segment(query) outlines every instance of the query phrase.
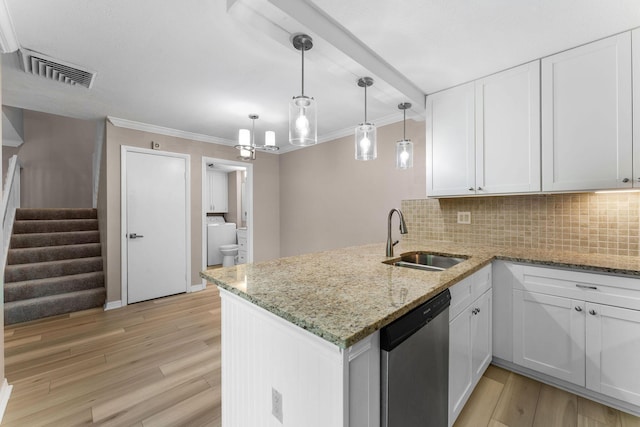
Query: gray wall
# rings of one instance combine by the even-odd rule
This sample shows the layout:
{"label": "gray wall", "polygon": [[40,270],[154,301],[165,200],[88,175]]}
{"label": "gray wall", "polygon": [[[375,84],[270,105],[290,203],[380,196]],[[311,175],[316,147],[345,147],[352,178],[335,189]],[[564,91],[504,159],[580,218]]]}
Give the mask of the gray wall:
{"label": "gray wall", "polygon": [[93,154],[96,135],[96,122],[70,118],[32,111],[24,110],[24,143],[16,149],[8,148],[7,152],[8,156],[3,155],[3,164],[6,169],[8,157],[16,153],[23,168],[21,175],[21,206],[28,208],[79,208],[92,207],[93,183]]}
{"label": "gray wall", "polygon": [[[105,151],[102,160],[103,167],[98,198],[98,211],[100,220],[101,232],[107,227],[106,236],[103,235],[103,255],[106,259],[107,301],[120,301],[121,289],[120,213],[121,145],[149,148],[151,141],[159,142],[163,151],[177,152],[191,155],[191,163],[191,285],[201,283],[199,272],[202,268],[202,254],[203,232],[201,227],[202,221],[202,157],[207,157],[236,160],[238,153],[233,147],[190,140],[116,127],[108,123],[106,127]],[[257,160],[253,162],[254,182],[254,235],[254,261],[258,262],[279,257],[280,238],[279,215],[279,156],[262,152],[257,154]]]}
{"label": "gray wall", "polygon": [[335,248],[386,241],[386,218],[390,209],[399,208],[401,200],[425,198],[425,123],[407,120],[407,137],[414,142],[414,168],[406,170],[396,170],[395,165],[395,142],[402,138],[402,122],[380,127],[377,134],[378,155],[376,160],[364,162],[354,160],[354,135],[280,155],[280,199],[281,257]]}

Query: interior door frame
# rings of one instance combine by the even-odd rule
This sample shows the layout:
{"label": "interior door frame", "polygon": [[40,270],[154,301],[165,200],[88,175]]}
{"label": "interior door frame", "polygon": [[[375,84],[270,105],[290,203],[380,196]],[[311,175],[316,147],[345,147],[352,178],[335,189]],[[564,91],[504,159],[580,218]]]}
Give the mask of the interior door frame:
{"label": "interior door frame", "polygon": [[186,222],[185,227],[186,243],[185,260],[186,270],[185,292],[190,292],[191,290],[191,222],[190,168],[190,155],[186,154],[149,149],[123,145],[121,148],[121,214],[120,223],[121,235],[121,306],[128,305],[128,257],[127,234],[127,163],[126,161],[127,153],[132,152],[144,154],[180,158],[185,160],[185,216]]}
{"label": "interior door frame", "polygon": [[[245,184],[245,188],[247,195],[247,244],[248,248],[247,253],[247,263],[253,262],[253,235],[254,231],[253,200],[253,164],[244,162],[218,158],[208,157],[202,156],[202,188],[201,201],[202,211],[201,215],[202,227],[202,270],[207,270],[207,234],[206,211],[205,207],[207,204],[207,177],[206,175],[208,163],[220,164],[246,168],[247,174]],[[202,283],[202,289],[206,288],[207,281],[203,278]]]}

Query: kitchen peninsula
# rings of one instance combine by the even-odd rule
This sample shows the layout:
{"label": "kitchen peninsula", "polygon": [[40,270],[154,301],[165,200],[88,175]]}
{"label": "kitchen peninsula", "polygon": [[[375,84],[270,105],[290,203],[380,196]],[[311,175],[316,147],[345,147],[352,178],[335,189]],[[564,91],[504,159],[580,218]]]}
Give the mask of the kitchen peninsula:
{"label": "kitchen peninsula", "polygon": [[222,299],[222,361],[223,425],[304,425],[308,426],[379,425],[379,329],[441,292],[490,264],[496,259],[586,270],[599,273],[633,275],[640,278],[640,260],[633,257],[594,256],[576,253],[469,247],[462,244],[435,242],[414,242],[406,240],[395,248],[396,254],[420,250],[469,257],[465,261],[442,272],[427,272],[385,264],[384,245],[378,244],[354,247],[279,259],[271,261],[202,272],[202,277],[220,287]]}

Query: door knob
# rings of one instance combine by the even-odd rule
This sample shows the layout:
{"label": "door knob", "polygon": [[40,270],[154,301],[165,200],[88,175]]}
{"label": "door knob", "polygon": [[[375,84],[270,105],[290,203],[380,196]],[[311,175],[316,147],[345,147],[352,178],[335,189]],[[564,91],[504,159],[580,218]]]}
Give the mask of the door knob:
{"label": "door knob", "polygon": [[623,183],[627,183],[631,180],[629,178],[625,178],[623,179],[622,180]]}
{"label": "door knob", "polygon": [[142,238],[144,237],[143,235],[139,235],[135,233],[131,233],[130,235],[129,233],[129,238],[132,239]]}

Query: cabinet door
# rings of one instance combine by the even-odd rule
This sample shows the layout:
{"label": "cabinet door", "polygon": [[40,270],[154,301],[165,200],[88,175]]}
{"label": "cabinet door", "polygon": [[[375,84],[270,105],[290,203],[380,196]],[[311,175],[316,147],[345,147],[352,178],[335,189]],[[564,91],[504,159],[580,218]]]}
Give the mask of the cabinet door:
{"label": "cabinet door", "polygon": [[474,384],[477,383],[490,363],[492,356],[492,290],[488,290],[471,305],[472,315],[471,321],[472,357],[472,373],[474,380]]}
{"label": "cabinet door", "polygon": [[587,388],[630,403],[636,405],[640,405],[640,311],[632,310],[609,306],[587,303],[586,308],[587,312],[586,317],[587,332],[586,339],[586,384]]}
{"label": "cabinet door", "polygon": [[581,386],[585,386],[585,325],[584,302],[576,301],[566,298],[534,293],[514,289],[513,294],[514,333],[513,342],[513,355],[514,363],[573,383]]}
{"label": "cabinet door", "polygon": [[228,180],[226,172],[213,172],[210,190],[210,194],[212,207],[212,212],[220,213],[224,213],[228,212]]}
{"label": "cabinet door", "polygon": [[541,191],[540,163],[540,61],[535,61],[491,76],[475,82],[476,122],[476,185],[478,194],[515,193]]}
{"label": "cabinet door", "polygon": [[628,32],[554,55],[542,60],[542,169],[543,191],[588,190],[631,187],[632,170],[631,75],[631,34]]}
{"label": "cabinet door", "polygon": [[427,97],[426,122],[426,134],[427,196],[466,195],[475,194],[475,147],[474,104],[474,83],[470,83],[440,92]]}
{"label": "cabinet door", "polygon": [[472,391],[473,381],[472,354],[472,345],[471,324],[472,310],[468,307],[455,318],[450,323],[449,366],[449,425],[452,425],[464,406]]}
{"label": "cabinet door", "polygon": [[640,187],[640,29],[632,31],[632,53],[633,89],[633,154],[634,160],[633,169],[633,177],[634,187]]}

